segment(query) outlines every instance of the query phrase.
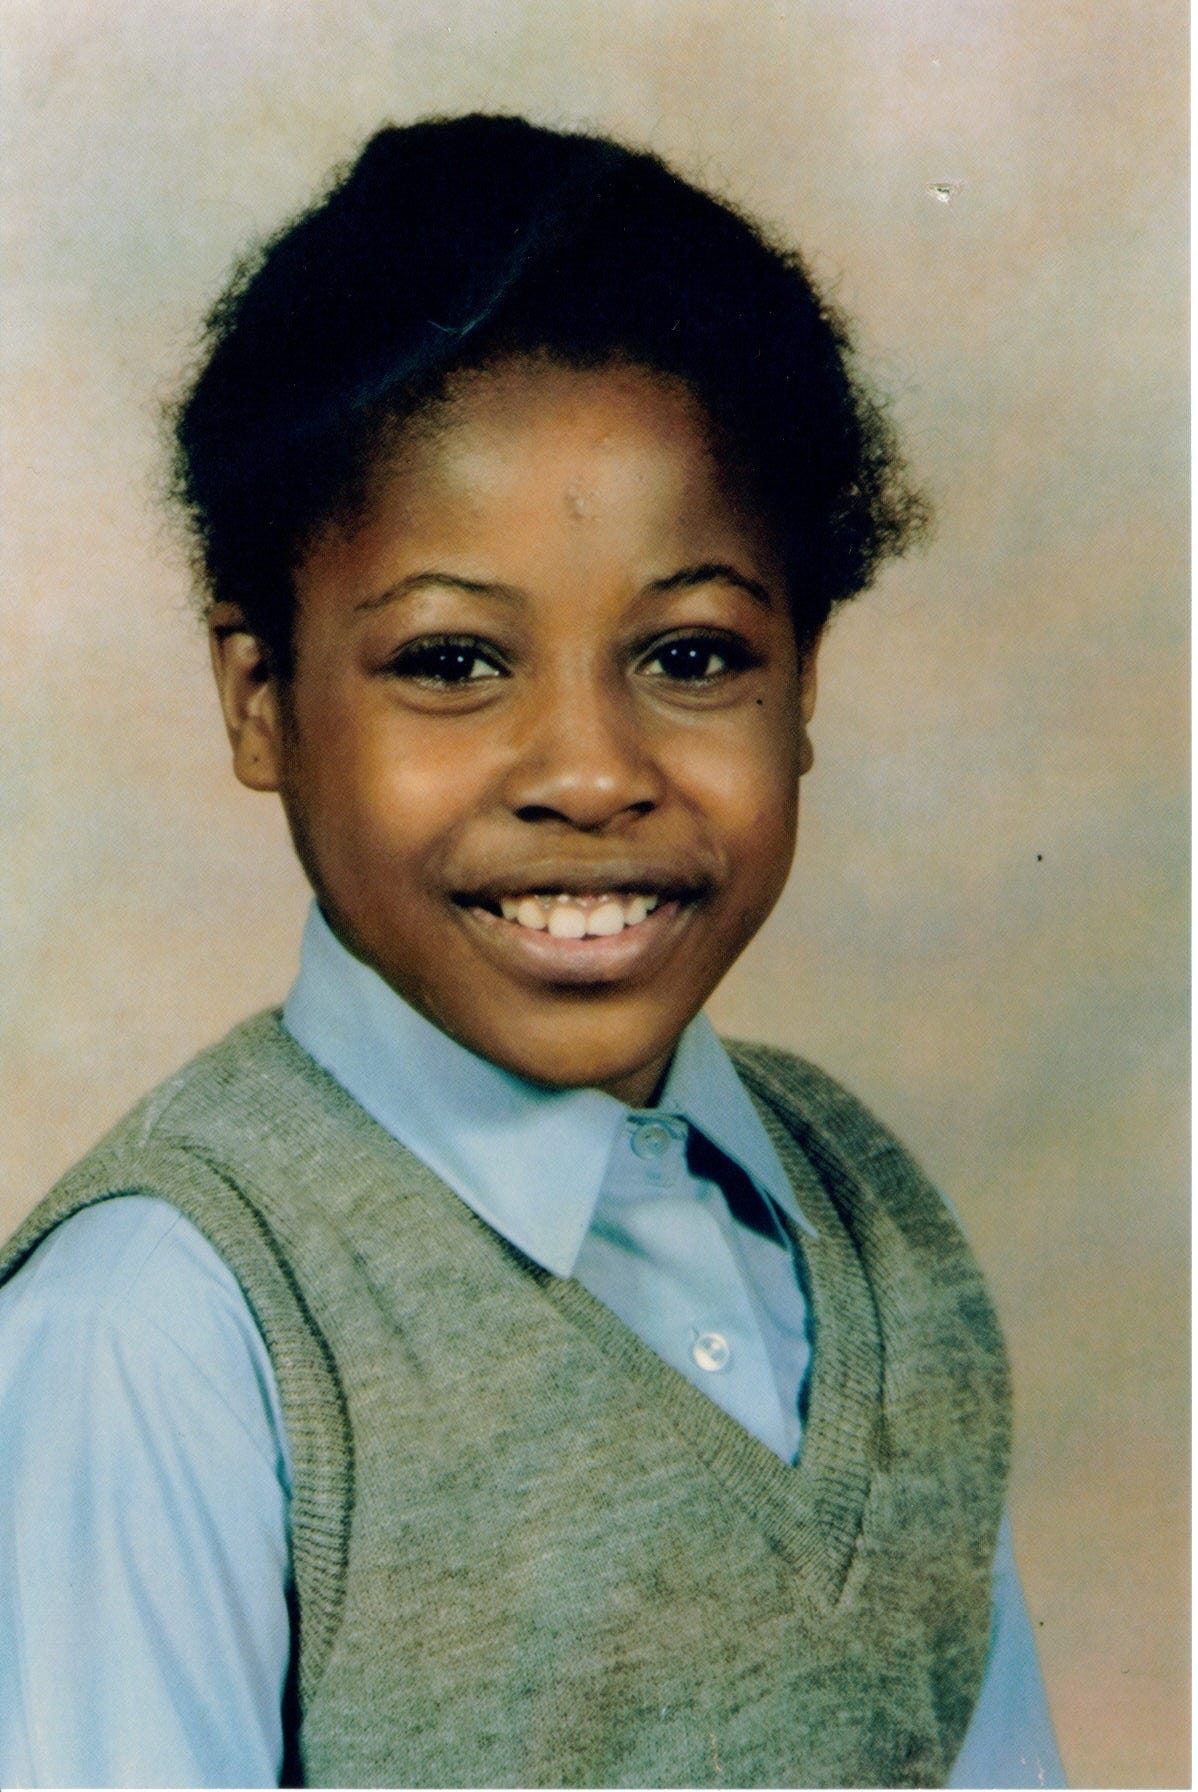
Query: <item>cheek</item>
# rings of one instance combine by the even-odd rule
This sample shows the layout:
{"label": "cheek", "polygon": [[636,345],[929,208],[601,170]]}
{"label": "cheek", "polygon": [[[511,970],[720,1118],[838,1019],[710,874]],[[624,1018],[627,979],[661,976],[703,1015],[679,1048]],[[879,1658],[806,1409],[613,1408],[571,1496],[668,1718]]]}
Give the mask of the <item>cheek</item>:
{"label": "cheek", "polygon": [[425,819],[452,808],[452,793],[462,787],[465,755],[455,751],[453,735],[425,725],[391,705],[372,682],[331,678],[319,688],[319,701],[311,702],[299,712],[289,751],[291,788],[311,812],[319,811],[326,826],[365,826],[373,817],[380,829],[423,829]]}
{"label": "cheek", "polygon": [[780,896],[790,874],[794,858],[797,830],[797,803],[794,792],[779,789],[775,800],[759,808],[744,836],[744,854],[739,881],[743,902],[759,924],[772,909]]}
{"label": "cheek", "polygon": [[454,820],[453,791],[458,787],[444,777],[433,777],[426,766],[387,758],[372,757],[347,767],[347,779],[325,784],[325,820],[330,837],[337,841],[343,856],[356,862],[368,876],[372,867],[390,877],[400,875],[433,857],[452,831]]}
{"label": "cheek", "polygon": [[730,870],[746,870],[758,861],[765,875],[780,855],[788,865],[795,832],[800,771],[800,739],[794,731],[785,733],[764,727],[748,734],[734,733],[682,746],[678,757],[677,780],[731,856]]}
{"label": "cheek", "polygon": [[352,710],[330,706],[321,710],[319,726],[307,725],[290,744],[282,795],[294,828],[302,829],[309,852],[326,876],[369,881],[372,870],[393,874],[407,856],[419,853],[427,844],[438,810],[427,762],[404,752],[401,743],[388,740],[388,730],[368,725]]}

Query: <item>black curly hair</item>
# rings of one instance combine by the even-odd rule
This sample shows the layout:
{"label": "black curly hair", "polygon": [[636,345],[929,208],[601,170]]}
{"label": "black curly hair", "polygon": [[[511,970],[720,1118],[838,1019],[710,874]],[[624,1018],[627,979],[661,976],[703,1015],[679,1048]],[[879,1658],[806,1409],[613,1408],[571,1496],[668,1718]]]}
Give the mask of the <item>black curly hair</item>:
{"label": "black curly hair", "polygon": [[689,185],[655,157],[597,136],[548,130],[517,117],[473,115],[381,129],[318,202],[242,263],[206,321],[200,372],[174,411],[173,494],[188,516],[205,604],[236,603],[282,677],[291,669],[295,569],[319,528],[359,503],[371,467],[401,425],[444,395],[450,375],[513,355],[542,354],[576,368],[626,361],[682,379],[698,400],[783,560],[799,643],[814,642],[834,606],[868,586],[884,558],[902,551],[926,524],[925,503],[909,483],[890,422],[857,373],[846,320],[819,295],[798,254],[781,248],[729,205]]}

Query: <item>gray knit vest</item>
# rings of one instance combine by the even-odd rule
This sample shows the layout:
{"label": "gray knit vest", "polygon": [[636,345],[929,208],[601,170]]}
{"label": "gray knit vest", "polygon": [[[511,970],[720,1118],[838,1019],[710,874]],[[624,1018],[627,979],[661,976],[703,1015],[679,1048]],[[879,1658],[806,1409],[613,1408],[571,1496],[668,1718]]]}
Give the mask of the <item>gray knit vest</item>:
{"label": "gray knit vest", "polygon": [[275,1012],[249,1021],[146,1099],[46,1199],[0,1254],[0,1279],[14,1271],[52,1226],[83,1206],[125,1191],[165,1197],[199,1226],[240,1279],[278,1374],[294,1466],[295,1692],[289,1713],[291,1770],[313,1784],[352,1786],[857,1786],[944,1784],[976,1699],[988,1646],[991,1566],[1008,1462],[1009,1402],[1003,1345],[979,1275],[945,1208],[906,1153],[854,1100],[814,1068],[766,1047],[734,1047],[734,1057],[819,1238],[799,1235],[817,1341],[801,1462],[789,1468],[663,1362],[578,1284],[547,1275],[501,1238],[379,1126],[287,1036]]}

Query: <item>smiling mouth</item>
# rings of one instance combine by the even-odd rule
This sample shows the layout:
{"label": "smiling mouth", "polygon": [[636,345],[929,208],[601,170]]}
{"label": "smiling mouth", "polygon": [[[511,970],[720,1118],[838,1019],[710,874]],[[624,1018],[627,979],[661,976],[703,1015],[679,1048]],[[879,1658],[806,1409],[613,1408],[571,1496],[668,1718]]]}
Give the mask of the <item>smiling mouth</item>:
{"label": "smiling mouth", "polygon": [[586,894],[574,892],[512,894],[476,904],[487,912],[530,932],[547,932],[552,938],[561,940],[617,936],[626,929],[640,926],[659,905],[662,897],[656,892],[626,891],[607,891]]}
{"label": "smiling mouth", "polygon": [[561,888],[556,881],[563,873],[532,877],[523,889],[513,879],[503,885],[456,895],[454,901],[480,944],[501,966],[521,979],[565,985],[613,983],[644,975],[675,947],[706,892],[695,881],[644,877],[644,872],[612,866],[588,890],[576,874],[562,879],[575,887]]}

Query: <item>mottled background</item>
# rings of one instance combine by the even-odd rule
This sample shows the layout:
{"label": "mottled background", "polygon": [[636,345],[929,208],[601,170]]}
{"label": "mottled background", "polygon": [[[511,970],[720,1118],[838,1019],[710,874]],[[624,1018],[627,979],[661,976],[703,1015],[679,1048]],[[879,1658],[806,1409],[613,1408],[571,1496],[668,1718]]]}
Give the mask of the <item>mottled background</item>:
{"label": "mottled background", "polygon": [[[837,1072],[893,1122],[951,1194],[986,1265],[1012,1340],[1017,1385],[1016,1538],[1067,1763],[1076,1785],[1183,1785],[1188,1777],[1186,1591],[1184,745],[1186,715],[1184,311],[1185,9],[1175,0],[338,0],[6,0],[3,9],[3,841],[4,1226],[142,1089],[289,983],[305,898],[275,807],[232,783],[178,545],[157,507],[159,404],[190,359],[195,321],[237,250],[288,212],[380,119],[477,106],[602,126],[650,144],[795,235],[852,314],[941,512],[938,540],[842,619],[827,644],[799,867],[777,917],[715,1001],[721,1025],[796,1046]],[[935,182],[961,183],[950,204],[929,195]]]}

